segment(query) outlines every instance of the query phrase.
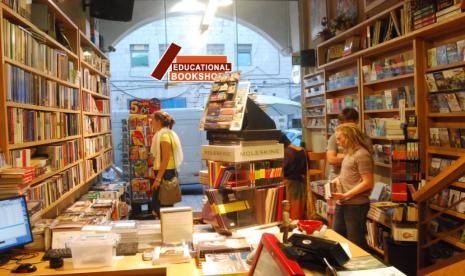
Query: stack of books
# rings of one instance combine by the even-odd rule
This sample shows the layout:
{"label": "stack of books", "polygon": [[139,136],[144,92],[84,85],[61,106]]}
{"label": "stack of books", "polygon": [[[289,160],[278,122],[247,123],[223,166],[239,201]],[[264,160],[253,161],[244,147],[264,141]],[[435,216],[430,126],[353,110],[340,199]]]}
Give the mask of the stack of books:
{"label": "stack of books", "polygon": [[463,8],[464,8],[463,4],[464,5],[463,1],[457,0],[440,0],[436,2],[438,3],[437,4],[436,21],[439,22],[445,21],[445,20],[461,13]]}
{"label": "stack of books", "polygon": [[412,18],[414,30],[416,30],[436,22],[436,7],[435,2],[437,1],[432,0],[428,0],[426,1],[416,1],[412,7]]}
{"label": "stack of books", "polygon": [[25,192],[24,189],[28,187],[28,183],[32,181],[35,175],[35,167],[28,167],[26,168],[5,168],[0,171],[0,197],[6,197],[21,194]]}

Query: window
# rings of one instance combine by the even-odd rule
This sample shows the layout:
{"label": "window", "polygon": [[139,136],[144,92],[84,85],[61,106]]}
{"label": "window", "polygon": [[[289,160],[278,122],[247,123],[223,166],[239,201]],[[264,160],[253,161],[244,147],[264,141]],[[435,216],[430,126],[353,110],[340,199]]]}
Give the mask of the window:
{"label": "window", "polygon": [[161,58],[165,52],[168,46],[168,44],[159,44],[159,56],[160,60]]}
{"label": "window", "polygon": [[176,97],[178,98],[165,99],[161,100],[161,109],[172,108],[186,108],[186,98],[184,97]]}
{"label": "window", "polygon": [[237,47],[237,54],[238,66],[252,66],[251,57],[252,44],[238,44]]}
{"label": "window", "polygon": [[225,47],[225,45],[223,44],[207,44],[207,54],[210,55],[224,55]]}
{"label": "window", "polygon": [[148,44],[132,44],[131,43],[130,48],[131,68],[138,67],[148,67],[149,65],[149,48]]}

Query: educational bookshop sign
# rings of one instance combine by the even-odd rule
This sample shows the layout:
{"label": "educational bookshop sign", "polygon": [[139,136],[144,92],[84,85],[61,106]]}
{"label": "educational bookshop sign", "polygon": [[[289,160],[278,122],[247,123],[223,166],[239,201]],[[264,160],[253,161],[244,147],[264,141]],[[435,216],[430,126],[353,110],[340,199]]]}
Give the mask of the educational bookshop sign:
{"label": "educational bookshop sign", "polygon": [[170,82],[214,82],[217,75],[232,71],[232,64],[227,62],[227,56],[178,56],[181,47],[172,42],[151,74],[156,79],[161,80],[168,71],[168,78]]}

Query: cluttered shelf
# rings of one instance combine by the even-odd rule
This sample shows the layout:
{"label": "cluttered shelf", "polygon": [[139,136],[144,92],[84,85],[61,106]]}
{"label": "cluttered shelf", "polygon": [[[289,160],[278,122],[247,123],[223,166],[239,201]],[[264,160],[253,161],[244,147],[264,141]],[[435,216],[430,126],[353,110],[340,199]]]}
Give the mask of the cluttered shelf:
{"label": "cluttered shelf", "polygon": [[99,113],[95,112],[91,112],[83,111],[82,113],[85,115],[94,116],[109,117],[111,117],[111,114]]}
{"label": "cluttered shelf", "polygon": [[324,93],[320,93],[322,94],[310,95],[304,97],[307,98],[320,97],[324,96]]}
{"label": "cluttered shelf", "polygon": [[46,179],[58,174],[62,172],[67,170],[72,167],[78,165],[82,162],[82,159],[79,159],[79,160],[73,163],[67,165],[62,168],[57,170],[51,171],[40,176],[32,180],[28,185],[28,187],[31,187],[38,183],[39,183],[45,180]]}
{"label": "cluttered shelf", "polygon": [[305,128],[310,129],[325,129],[325,126],[308,126]]}
{"label": "cluttered shelf", "polygon": [[84,182],[77,185],[70,190],[60,196],[60,198],[55,201],[51,204],[45,208],[39,211],[40,215],[41,216],[46,214],[52,210],[60,204],[66,200],[77,191],[82,187],[89,183],[86,182]]}
{"label": "cluttered shelf", "polygon": [[315,105],[308,105],[305,107],[309,108],[324,107],[325,107],[325,104],[317,104]]}
{"label": "cluttered shelf", "polygon": [[[36,33],[41,37],[45,39],[47,45],[57,48],[66,53],[67,55],[75,60],[78,60],[78,55],[67,48],[61,44],[56,40],[41,30],[31,22],[19,14],[9,7],[2,3],[1,5],[3,12],[3,18],[6,18],[29,28],[32,32]],[[65,21],[68,23],[73,22],[68,19],[70,21]],[[77,32],[77,26],[76,29]]]}
{"label": "cluttered shelf", "polygon": [[22,143],[10,144],[8,147],[9,150],[24,148],[32,147],[37,146],[50,144],[68,141],[81,138],[81,135],[73,135],[75,136],[70,136],[56,139],[52,139],[36,141]]}
{"label": "cluttered shelf", "polygon": [[[451,17],[441,22],[434,23],[419,29],[410,32],[404,35],[379,44],[375,46],[364,49],[342,58],[318,66],[318,68],[332,69],[333,68],[339,67],[351,62],[355,62],[358,57],[363,56],[368,56],[385,52],[390,51],[394,48],[399,48],[407,45],[417,38],[428,39],[426,38],[438,36],[442,32],[449,32],[462,29],[465,22],[465,13],[461,13],[461,14]],[[370,24],[372,20],[376,20],[376,17],[373,17],[362,23],[319,45],[318,48],[328,46],[333,42],[344,39],[348,36],[353,36],[353,32],[359,28],[362,24],[365,26]],[[385,14],[381,14],[382,17]]]}
{"label": "cluttered shelf", "polygon": [[63,109],[59,108],[42,106],[38,105],[29,104],[13,102],[7,102],[6,105],[8,107],[12,107],[26,109],[30,110],[45,111],[57,112],[66,113],[74,113],[76,114],[81,112],[79,110]]}
{"label": "cluttered shelf", "polygon": [[20,68],[31,73],[38,75],[45,78],[56,82],[64,85],[70,87],[78,89],[79,85],[72,83],[50,75],[45,73],[40,70],[31,67],[23,64],[17,61],[11,59],[7,57],[3,57],[5,62]]}

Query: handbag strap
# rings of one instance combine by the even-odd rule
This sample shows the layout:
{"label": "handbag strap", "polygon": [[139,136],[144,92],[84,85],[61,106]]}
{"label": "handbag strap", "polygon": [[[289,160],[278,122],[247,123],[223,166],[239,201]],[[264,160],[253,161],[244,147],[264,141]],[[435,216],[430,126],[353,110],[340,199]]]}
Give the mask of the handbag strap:
{"label": "handbag strap", "polygon": [[173,158],[175,168],[174,169],[176,177],[178,177],[178,174],[176,166],[176,161],[174,152],[173,143],[172,137],[172,133],[170,131],[169,136],[171,144],[171,146]]}

